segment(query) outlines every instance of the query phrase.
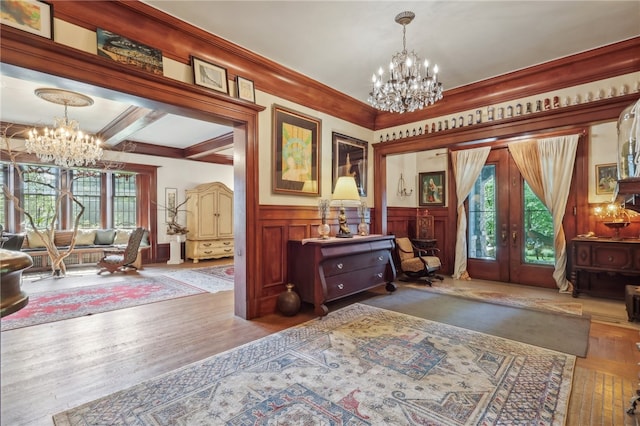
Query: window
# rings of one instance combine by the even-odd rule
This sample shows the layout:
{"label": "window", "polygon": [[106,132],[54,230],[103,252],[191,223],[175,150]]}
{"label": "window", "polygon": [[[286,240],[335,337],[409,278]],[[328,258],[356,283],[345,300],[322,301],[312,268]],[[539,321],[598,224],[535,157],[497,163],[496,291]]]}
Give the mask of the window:
{"label": "window", "polygon": [[[72,192],[75,197],[84,207],[84,211],[79,222],[79,228],[101,228],[101,173],[96,171],[74,170],[72,172]],[[76,203],[72,202],[72,221],[75,220],[80,208]]]}
{"label": "window", "polygon": [[135,228],[137,223],[136,178],[136,174],[126,173],[113,173],[113,226],[117,228]]}
{"label": "window", "polygon": [[[0,184],[15,196],[15,201],[0,194],[0,224],[10,232],[23,232],[32,227],[28,218],[29,214],[33,219],[35,227],[41,229],[50,227],[55,219],[54,229],[72,229],[80,207],[69,197],[60,195],[69,192],[85,207],[83,213],[79,220],[79,228],[134,228],[138,226],[149,226],[149,217],[139,217],[141,211],[147,211],[138,205],[141,186],[148,189],[149,175],[143,167],[142,178],[135,171],[107,171],[83,169],[62,169],[57,167],[25,164],[18,165],[17,169],[8,162],[0,162]],[[144,197],[142,203],[150,203],[148,197]],[[22,179],[18,175],[18,170],[22,174]],[[23,208],[28,215],[22,213]]]}
{"label": "window", "polygon": [[[49,225],[54,218],[60,214],[57,203],[60,171],[57,167],[22,166],[23,180],[23,187],[21,204],[24,211],[28,213],[33,220],[36,227],[40,228]],[[26,215],[25,214],[24,221],[27,228],[32,227]]]}
{"label": "window", "polygon": [[495,192],[496,184],[496,169],[495,165],[487,165],[483,167],[481,174],[475,183],[468,197],[469,201],[468,226],[469,231],[468,250],[468,258],[489,259],[496,260],[496,248],[497,244],[496,235],[496,196]]}

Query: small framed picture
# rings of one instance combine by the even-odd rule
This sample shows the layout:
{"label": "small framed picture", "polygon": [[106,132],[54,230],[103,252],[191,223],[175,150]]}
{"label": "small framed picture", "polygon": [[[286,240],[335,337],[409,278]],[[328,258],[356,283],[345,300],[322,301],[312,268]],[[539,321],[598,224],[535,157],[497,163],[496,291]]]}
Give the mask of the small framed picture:
{"label": "small framed picture", "polygon": [[5,25],[50,39],[53,39],[53,14],[52,5],[45,2],[34,0],[17,0],[13,1],[0,1],[0,22]]}
{"label": "small framed picture", "polygon": [[177,203],[177,188],[165,188],[165,197],[166,219],[167,223],[173,222],[175,218]]}
{"label": "small framed picture", "polygon": [[97,52],[98,56],[110,59],[119,63],[133,66],[157,75],[163,75],[163,58],[161,50],[146,45],[101,28],[97,28],[96,32],[97,38]]}
{"label": "small framed picture", "polygon": [[610,164],[601,164],[595,166],[596,170],[596,194],[613,194],[614,191],[617,184],[617,164],[612,163]]}
{"label": "small framed picture", "polygon": [[445,171],[439,171],[437,172],[429,172],[419,173],[419,206],[445,206]]}
{"label": "small framed picture", "polygon": [[239,76],[236,76],[236,85],[237,97],[240,99],[255,103],[255,92],[254,85],[253,81],[247,79]]}
{"label": "small framed picture", "polygon": [[226,69],[217,65],[213,64],[192,56],[191,58],[194,82],[197,85],[205,87],[227,94],[229,94],[228,86],[227,71]]}

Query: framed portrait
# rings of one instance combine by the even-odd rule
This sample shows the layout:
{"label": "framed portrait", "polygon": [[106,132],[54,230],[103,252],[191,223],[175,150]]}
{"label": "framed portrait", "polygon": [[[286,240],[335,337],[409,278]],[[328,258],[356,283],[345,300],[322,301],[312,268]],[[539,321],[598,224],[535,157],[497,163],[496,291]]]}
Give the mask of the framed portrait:
{"label": "framed portrait", "polygon": [[157,75],[163,75],[163,67],[162,52],[158,49],[153,48],[104,29],[97,28],[97,52],[98,56],[104,57],[123,64],[130,65],[150,72]]}
{"label": "framed portrait", "polygon": [[177,204],[177,188],[165,188],[165,200],[166,222],[168,223],[172,222],[174,218],[174,215]]}
{"label": "framed portrait", "polygon": [[427,172],[419,173],[419,179],[418,183],[419,189],[419,206],[445,206],[445,200],[446,189],[445,182],[445,171],[439,171],[435,172]]}
{"label": "framed portrait", "polygon": [[334,132],[332,134],[332,169],[333,173],[332,188],[332,192],[335,186],[339,176],[354,176],[360,196],[365,198],[367,187],[367,162],[368,142]]}
{"label": "framed portrait", "polygon": [[608,164],[601,164],[595,166],[596,184],[596,194],[613,194],[617,183],[618,177],[617,168],[617,164],[613,163]]}
{"label": "framed portrait", "polygon": [[194,83],[197,85],[205,87],[227,94],[229,94],[228,86],[227,69],[192,56],[191,58]]}
{"label": "framed portrait", "polygon": [[273,180],[272,187],[274,193],[320,196],[320,150],[321,120],[286,108],[278,105],[273,105],[272,109],[273,147]]}
{"label": "framed portrait", "polygon": [[19,0],[15,1],[0,1],[0,22],[5,25],[50,39],[53,39],[53,14],[52,5],[45,2],[34,0]]}
{"label": "framed portrait", "polygon": [[240,99],[255,103],[255,90],[253,81],[243,78],[245,77],[237,76],[236,79],[236,87],[237,97]]}

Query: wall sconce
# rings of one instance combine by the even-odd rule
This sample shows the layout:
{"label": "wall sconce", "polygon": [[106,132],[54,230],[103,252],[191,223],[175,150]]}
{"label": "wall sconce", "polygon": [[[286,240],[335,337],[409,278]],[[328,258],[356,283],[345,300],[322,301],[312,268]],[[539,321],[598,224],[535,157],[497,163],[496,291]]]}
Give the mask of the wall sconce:
{"label": "wall sconce", "polygon": [[413,191],[413,189],[407,191],[406,184],[404,179],[402,173],[401,174],[398,182],[397,193],[400,197],[407,197],[411,195]]}
{"label": "wall sconce", "polygon": [[350,176],[342,176],[338,178],[332,197],[333,202],[340,204],[339,215],[339,232],[335,237],[342,238],[349,238],[353,236],[349,229],[345,212],[345,203],[360,204],[360,197],[354,177]]}

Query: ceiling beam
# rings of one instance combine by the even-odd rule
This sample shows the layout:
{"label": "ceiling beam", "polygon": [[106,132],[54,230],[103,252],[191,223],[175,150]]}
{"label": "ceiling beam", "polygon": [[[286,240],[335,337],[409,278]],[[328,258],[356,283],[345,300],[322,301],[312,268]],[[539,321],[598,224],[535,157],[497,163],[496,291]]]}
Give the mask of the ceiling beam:
{"label": "ceiling beam", "polygon": [[201,156],[212,151],[218,151],[229,148],[233,146],[233,132],[229,132],[229,133],[222,135],[216,137],[193,145],[189,147],[185,148],[185,157],[191,158]]}
{"label": "ceiling beam", "polygon": [[158,111],[140,107],[131,106],[103,128],[98,134],[106,145],[115,146],[121,142],[126,140],[132,135],[168,114],[166,112]]}

